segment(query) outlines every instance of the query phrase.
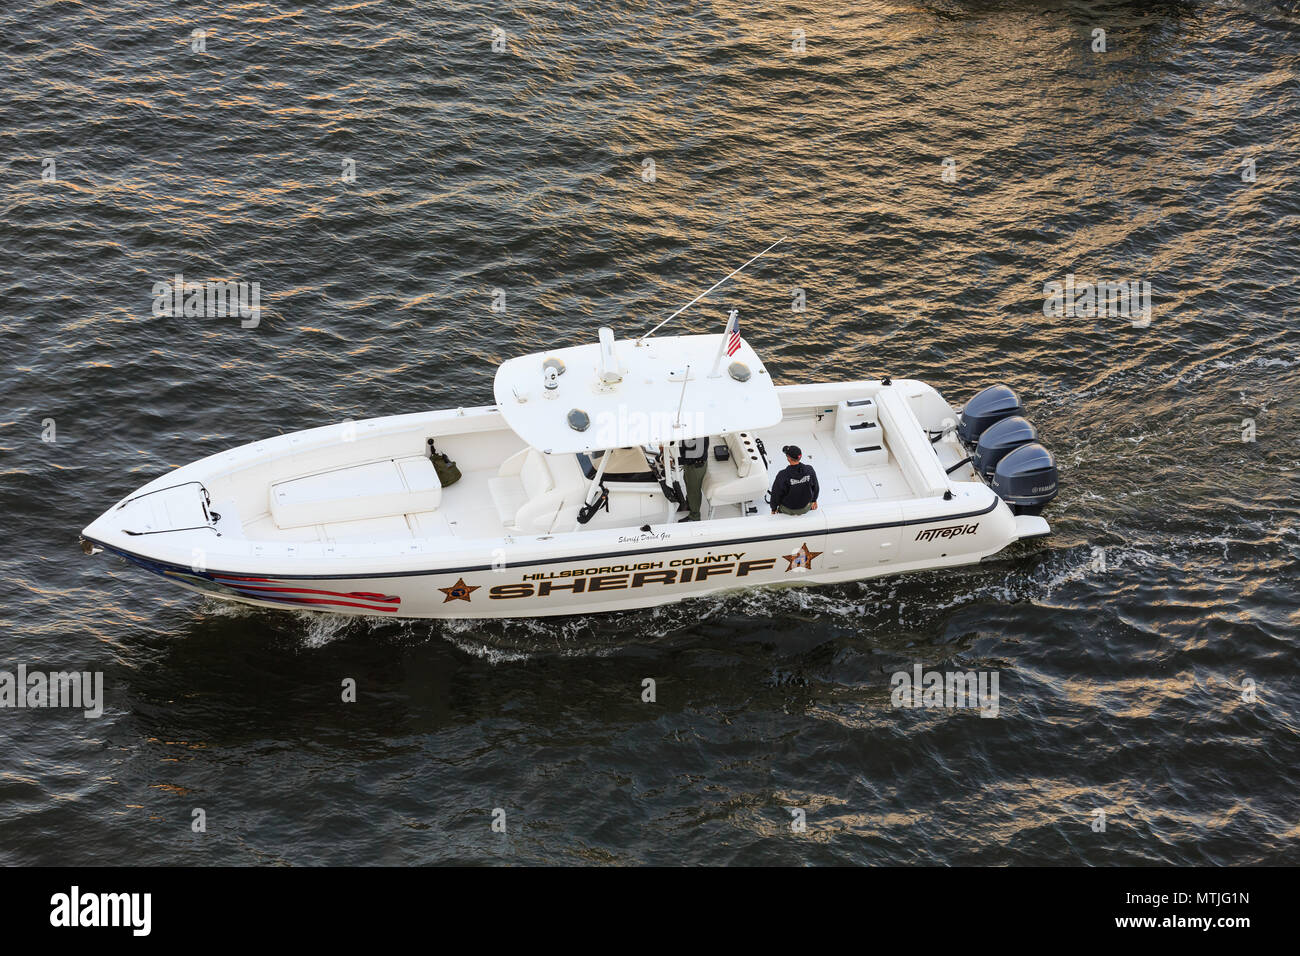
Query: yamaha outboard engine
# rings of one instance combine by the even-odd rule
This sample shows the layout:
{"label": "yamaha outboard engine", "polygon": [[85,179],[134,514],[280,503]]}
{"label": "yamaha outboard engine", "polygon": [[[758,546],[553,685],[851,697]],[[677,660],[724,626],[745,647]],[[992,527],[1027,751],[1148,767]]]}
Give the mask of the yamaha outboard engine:
{"label": "yamaha outboard engine", "polygon": [[1005,455],[995,467],[991,487],[1017,514],[1038,515],[1046,504],[1058,495],[1058,471],[1052,454],[1041,444],[1035,442],[1017,447]]}
{"label": "yamaha outboard engine", "polygon": [[1024,409],[1014,391],[1005,385],[994,385],[985,389],[972,398],[965,406],[961,414],[957,429],[958,436],[967,446],[973,446],[980,438],[984,431],[997,422],[1012,416],[1023,415]]}
{"label": "yamaha outboard engine", "polygon": [[1019,447],[1038,440],[1036,428],[1024,417],[1017,415],[1000,420],[988,427],[981,435],[972,457],[972,465],[986,480],[990,480],[998,463],[1009,453]]}

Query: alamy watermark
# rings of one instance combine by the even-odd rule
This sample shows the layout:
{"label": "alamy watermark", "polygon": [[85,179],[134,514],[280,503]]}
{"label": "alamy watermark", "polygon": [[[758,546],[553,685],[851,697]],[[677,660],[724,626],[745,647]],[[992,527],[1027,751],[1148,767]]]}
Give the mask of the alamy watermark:
{"label": "alamy watermark", "polygon": [[1067,275],[1064,282],[1054,280],[1043,283],[1044,304],[1042,308],[1043,316],[1051,318],[1070,317],[1074,318],[1123,317],[1130,318],[1134,327],[1147,327],[1150,323],[1152,313],[1150,281],[1143,280],[1077,282],[1073,273]]}
{"label": "alamy watermark", "polygon": [[57,928],[129,928],[136,937],[149,936],[151,931],[152,893],[103,893],[83,892],[78,885],[73,885],[68,893],[56,893],[51,898],[50,925]]}
{"label": "alamy watermark", "polygon": [[706,416],[688,409],[680,411],[651,411],[633,410],[620,403],[616,411],[603,411],[595,414],[593,441],[602,448],[627,448],[655,444],[665,435],[693,436],[707,433],[709,426]]}
{"label": "alamy watermark", "polygon": [[1000,709],[999,671],[923,671],[921,663],[916,663],[911,671],[897,671],[891,677],[891,703],[896,708],[979,709],[981,717],[990,718],[997,717]]}
{"label": "alamy watermark", "polygon": [[176,273],[172,281],[154,282],[152,289],[153,304],[152,312],[155,317],[202,317],[211,318],[240,317],[242,328],[256,328],[260,322],[260,282],[187,282],[182,273]]}
{"label": "alamy watermark", "polygon": [[45,708],[63,708],[82,709],[86,718],[99,718],[103,711],[103,672],[57,672],[29,671],[25,665],[20,664],[16,672],[0,671],[0,708],[30,709]]}

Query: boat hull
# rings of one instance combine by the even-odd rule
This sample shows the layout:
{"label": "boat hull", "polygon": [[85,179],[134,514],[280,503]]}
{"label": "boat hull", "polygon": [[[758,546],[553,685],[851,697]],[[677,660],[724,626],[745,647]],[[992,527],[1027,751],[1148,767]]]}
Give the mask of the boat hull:
{"label": "boat hull", "polygon": [[823,513],[746,519],[757,533],[742,536],[671,531],[601,536],[583,552],[566,556],[509,555],[503,548],[477,562],[461,559],[403,572],[302,575],[204,569],[161,561],[103,542],[91,542],[181,586],[219,599],[279,610],[302,610],[377,617],[424,618],[507,618],[589,614],[644,608],[746,588],[824,585],[976,563],[1036,530],[993,495],[961,511],[944,501],[939,513],[901,514],[889,521],[830,521]]}

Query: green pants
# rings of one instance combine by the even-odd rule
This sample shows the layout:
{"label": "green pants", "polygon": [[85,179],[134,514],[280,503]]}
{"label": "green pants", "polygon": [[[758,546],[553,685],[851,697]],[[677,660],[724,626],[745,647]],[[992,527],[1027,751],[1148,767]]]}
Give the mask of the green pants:
{"label": "green pants", "polygon": [[778,511],[784,515],[793,516],[798,516],[808,513],[811,509],[811,505],[807,505],[800,509],[791,509],[784,505],[778,506]]}
{"label": "green pants", "polygon": [[707,471],[706,462],[701,462],[697,464],[685,464],[683,468],[686,487],[689,517],[694,520],[699,520],[702,501],[702,484]]}

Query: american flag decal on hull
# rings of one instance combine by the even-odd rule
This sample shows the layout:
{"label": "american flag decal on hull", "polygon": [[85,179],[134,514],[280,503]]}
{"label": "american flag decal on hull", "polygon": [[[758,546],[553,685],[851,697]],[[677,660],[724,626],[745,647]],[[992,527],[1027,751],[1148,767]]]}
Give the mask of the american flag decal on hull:
{"label": "american flag decal on hull", "polygon": [[341,592],[289,585],[274,579],[213,574],[211,579],[241,595],[259,600],[324,610],[343,607],[357,608],[378,612],[396,612],[400,606],[401,597],[370,592]]}

